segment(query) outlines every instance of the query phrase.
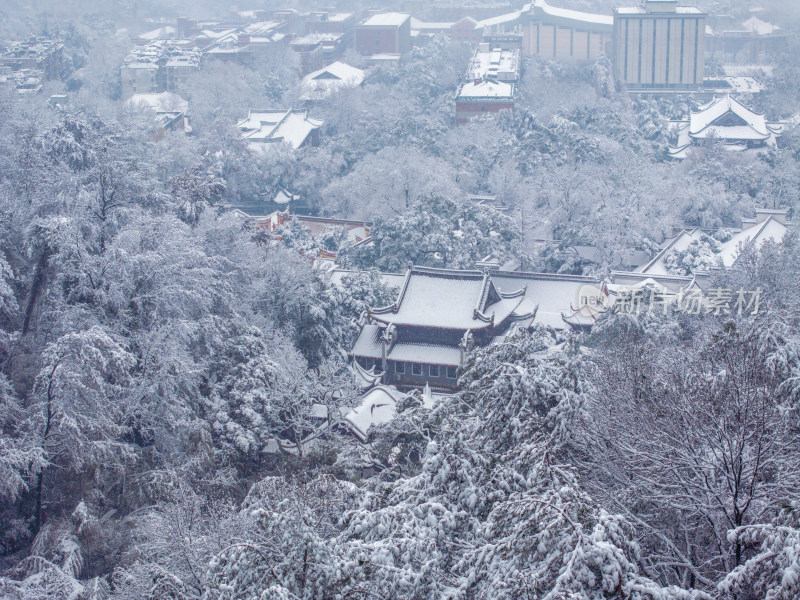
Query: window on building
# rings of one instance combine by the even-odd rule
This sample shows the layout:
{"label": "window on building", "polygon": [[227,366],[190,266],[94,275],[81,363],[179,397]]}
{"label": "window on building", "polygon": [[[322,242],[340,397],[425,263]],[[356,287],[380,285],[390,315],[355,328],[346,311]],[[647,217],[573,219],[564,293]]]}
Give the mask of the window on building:
{"label": "window on building", "polygon": [[447,378],[454,379],[458,378],[457,377],[457,369],[456,367],[448,366],[447,369]]}
{"label": "window on building", "polygon": [[395,373],[400,374],[405,374],[405,363],[401,362],[396,362],[394,367]]}
{"label": "window on building", "polygon": [[429,375],[432,377],[439,377],[440,370],[439,366],[435,365],[430,365],[429,368]]}
{"label": "window on building", "polygon": [[415,375],[422,375],[422,365],[417,363],[412,363],[412,374]]}

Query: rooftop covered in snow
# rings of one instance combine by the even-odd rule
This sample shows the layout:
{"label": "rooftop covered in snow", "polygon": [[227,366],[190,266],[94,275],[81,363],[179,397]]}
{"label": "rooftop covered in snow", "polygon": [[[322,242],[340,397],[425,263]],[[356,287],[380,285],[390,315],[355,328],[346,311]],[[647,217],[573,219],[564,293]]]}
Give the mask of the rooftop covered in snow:
{"label": "rooftop covered in snow", "polygon": [[[675,269],[693,271],[692,267],[699,265],[702,270],[718,265],[729,267],[735,265],[742,253],[748,249],[758,249],[768,241],[780,243],[788,232],[786,221],[786,211],[772,211],[758,208],[755,219],[743,219],[741,230],[727,230],[727,235],[714,237],[699,228],[687,229],[683,230],[675,236],[665,241],[657,255],[647,264],[636,271],[649,276],[661,276],[682,275]],[[694,254],[704,254],[704,260],[678,264],[675,260],[690,252],[693,248],[697,249]]]}
{"label": "rooftop covered in snow", "polygon": [[545,0],[536,0],[533,5],[532,11],[534,15],[540,18],[545,17],[552,19],[557,19],[574,24],[581,24],[605,27],[610,31],[613,26],[613,16],[600,14],[582,12],[574,10],[552,6]]}
{"label": "rooftop covered in snow", "polygon": [[700,140],[713,139],[722,142],[733,149],[764,149],[776,146],[776,140],[784,130],[781,124],[767,123],[765,115],[750,109],[730,95],[715,99],[695,111],[691,111],[687,120],[671,122],[672,127],[677,130],[677,141],[669,150],[669,155],[674,158],[685,158],[688,147]]}
{"label": "rooftop covered in snow", "polygon": [[308,100],[320,100],[327,99],[332,94],[342,89],[358,87],[365,79],[365,71],[338,61],[323,68],[306,75],[301,82],[301,88],[303,92],[301,99]]}
{"label": "rooftop covered in snow", "polygon": [[499,48],[491,48],[489,44],[481,44],[472,57],[466,76],[466,81],[474,81],[480,79],[491,79],[511,83],[518,82],[520,73],[520,50],[503,50]]}
{"label": "rooftop covered in snow", "polygon": [[500,293],[488,272],[447,270],[413,266],[408,272],[402,289],[393,305],[368,311],[371,319],[385,325],[424,327],[464,331],[469,330],[485,329],[501,323],[513,315],[521,303],[525,293],[524,288]]}
{"label": "rooftop covered in snow", "polygon": [[364,20],[359,26],[362,27],[400,27],[411,18],[409,14],[405,13],[389,12],[378,13],[371,16]]}
{"label": "rooftop covered in snow", "polygon": [[460,101],[469,100],[481,100],[485,99],[506,100],[513,101],[516,95],[516,84],[499,81],[484,80],[478,81],[477,80],[462,84],[457,93],[456,99]]}
{"label": "rooftop covered in snow", "polygon": [[247,118],[240,121],[237,126],[250,144],[267,144],[284,143],[294,150],[304,146],[311,135],[323,125],[324,121],[309,117],[307,110],[250,110]]}

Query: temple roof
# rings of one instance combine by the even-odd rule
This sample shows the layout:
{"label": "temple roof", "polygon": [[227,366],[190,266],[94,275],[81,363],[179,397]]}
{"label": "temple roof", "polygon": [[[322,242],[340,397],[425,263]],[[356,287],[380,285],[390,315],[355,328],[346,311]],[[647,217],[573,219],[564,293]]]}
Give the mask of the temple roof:
{"label": "temple roof", "polygon": [[381,338],[383,330],[380,326],[372,324],[365,324],[362,328],[358,338],[351,353],[356,356],[375,359],[382,359],[382,347]]}
{"label": "temple roof", "polygon": [[390,422],[395,416],[397,403],[405,396],[393,388],[382,386],[377,386],[364,395],[360,405],[347,413],[345,420],[353,432],[362,442],[366,440],[370,428]]}
{"label": "temple roof", "polygon": [[781,128],[768,125],[764,115],[751,110],[729,95],[716,99],[709,103],[690,113],[689,126],[689,133],[693,138],[707,137],[713,129],[716,136],[737,139],[765,139]]}
{"label": "temple roof", "polygon": [[408,272],[402,289],[395,303],[390,306],[369,311],[372,319],[380,323],[388,324],[458,330],[475,330],[488,328],[495,324],[500,324],[514,313],[524,299],[524,289],[518,289],[511,293],[502,293],[495,286],[489,274],[478,271],[460,271],[419,267],[412,267]]}
{"label": "temple roof", "polygon": [[325,99],[338,90],[357,87],[364,81],[365,71],[338,61],[307,75],[300,81],[303,94],[300,99],[317,100]]}
{"label": "temple roof", "polygon": [[309,117],[306,110],[251,110],[250,110],[247,118],[240,121],[237,126],[241,130],[242,134],[251,145],[266,144],[280,142],[284,142],[296,150],[303,145],[314,130],[319,129],[325,122],[321,120]]}
{"label": "temple roof", "polygon": [[[716,256],[725,267],[731,267],[736,263],[742,251],[747,247],[760,248],[767,240],[778,243],[782,241],[788,230],[787,226],[774,218],[770,216],[764,220],[739,231],[735,231],[728,241],[719,244]],[[682,231],[676,236],[667,242],[661,251],[646,265],[637,270],[638,273],[653,276],[667,276],[671,274],[665,261],[666,256],[672,252],[685,252],[693,242],[701,240],[705,234],[701,229],[695,228]]]}
{"label": "temple roof", "polygon": [[669,155],[675,158],[685,158],[688,148],[696,141],[712,137],[726,144],[729,149],[738,150],[748,150],[748,143],[757,142],[768,147],[775,146],[777,137],[782,134],[783,128],[780,124],[767,123],[764,115],[751,110],[729,95],[712,101],[689,114],[689,120],[673,121],[672,125],[677,127],[678,137],[677,143],[668,150]]}
{"label": "temple roof", "polygon": [[493,281],[501,292],[512,291],[526,285],[526,291],[523,301],[515,311],[516,315],[526,313],[532,315],[527,324],[534,322],[557,329],[564,329],[563,315],[570,314],[578,303],[579,292],[585,286],[589,285],[600,286],[602,282],[597,278],[573,275],[521,273],[515,272],[499,272],[492,275]]}

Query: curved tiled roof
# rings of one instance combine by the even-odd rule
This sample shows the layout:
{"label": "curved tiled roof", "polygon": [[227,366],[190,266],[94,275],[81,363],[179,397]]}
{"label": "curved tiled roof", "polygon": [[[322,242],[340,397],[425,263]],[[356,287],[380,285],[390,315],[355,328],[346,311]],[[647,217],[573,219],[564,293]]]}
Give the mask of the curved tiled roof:
{"label": "curved tiled roof", "polygon": [[377,323],[459,330],[487,328],[500,323],[512,315],[524,298],[517,289],[510,293],[502,293],[497,290],[488,274],[480,271],[460,271],[419,267],[413,267],[409,271],[397,300],[392,306],[370,310],[370,315]]}

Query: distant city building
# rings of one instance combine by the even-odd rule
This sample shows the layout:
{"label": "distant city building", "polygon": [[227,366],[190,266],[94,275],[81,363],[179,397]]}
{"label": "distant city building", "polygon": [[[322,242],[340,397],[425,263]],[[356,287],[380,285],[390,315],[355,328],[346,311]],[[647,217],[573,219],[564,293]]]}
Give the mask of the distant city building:
{"label": "distant city building", "polygon": [[200,51],[183,49],[168,41],[159,40],[142,47],[137,47],[126,57],[120,70],[122,99],[126,99],[135,94],[144,93],[179,92],[184,86],[189,77],[199,70],[201,57]]}
{"label": "distant city building", "polygon": [[780,27],[764,21],[754,16],[744,22],[725,25],[720,23],[708,29],[707,34],[708,51],[712,57],[729,58],[745,58],[751,61],[757,61],[762,54],[778,52],[786,48],[788,39],[786,31]]}
{"label": "distant city building", "polygon": [[453,40],[473,43],[488,42],[493,48],[520,49],[524,55],[538,55],[557,60],[594,60],[610,52],[613,35],[613,16],[588,13],[551,6],[546,0],[536,0],[525,4],[519,9],[498,14],[478,20],[472,17],[465,17],[452,25],[450,33]]}
{"label": "distant city building", "polygon": [[288,39],[286,24],[276,21],[260,21],[243,27],[225,30],[211,29],[204,29],[192,38],[206,59],[252,65],[256,63],[258,59],[277,43],[284,42]]}
{"label": "distant city building", "polygon": [[19,95],[38,94],[43,90],[44,75],[42,71],[34,69],[29,69],[25,68],[14,71],[3,67],[0,71],[0,87],[4,87],[14,89]]}
{"label": "distant city building", "polygon": [[671,123],[677,138],[675,144],[669,147],[668,152],[670,157],[679,159],[686,158],[688,152],[693,145],[704,143],[715,142],[723,144],[725,148],[734,151],[763,152],[777,145],[776,139],[782,134],[783,126],[776,123],[767,123],[765,115],[751,110],[729,95],[711,102],[690,113],[688,119]]}
{"label": "distant city building", "polygon": [[455,100],[456,108],[456,120],[458,124],[465,124],[469,119],[482,114],[494,113],[504,110],[513,110],[516,98],[517,86],[520,79],[520,50],[503,50],[499,48],[491,48],[488,43],[481,43],[472,58],[465,75],[465,82],[458,89]]}
{"label": "distant city building", "polygon": [[476,20],[481,20],[504,14],[511,13],[516,3],[505,1],[457,0],[453,1],[449,0],[434,0],[431,2],[424,2],[428,6],[432,6],[433,15],[435,20],[444,22],[445,21],[455,22],[466,17],[472,18]]}
{"label": "distant city building", "polygon": [[410,26],[413,45],[419,45],[439,34],[452,35],[453,23],[445,22],[427,22],[421,21],[412,17]]}
{"label": "distant city building", "polygon": [[353,13],[335,13],[322,11],[324,12],[315,12],[310,15],[306,22],[306,34],[321,33],[350,33],[355,25],[355,17]]}
{"label": "distant city building", "polygon": [[299,65],[298,69],[300,78],[319,69],[324,65],[330,63],[342,54],[345,49],[345,35],[341,33],[314,33],[297,38],[290,43],[290,47],[299,56]]}
{"label": "distant city building", "polygon": [[369,56],[377,54],[403,54],[411,50],[411,18],[409,14],[401,13],[387,12],[383,13],[376,13],[364,20],[355,27],[355,48],[358,53],[365,56]]}
{"label": "distant city building", "polygon": [[450,32],[452,39],[457,42],[465,42],[475,45],[483,42],[483,30],[479,25],[478,21],[472,17],[465,17],[452,24]]}
{"label": "distant city building", "polygon": [[41,78],[47,80],[60,79],[69,74],[64,72],[65,66],[64,61],[63,44],[58,41],[40,37],[33,37],[25,41],[19,42],[13,42],[5,48],[0,56],[0,66],[4,67],[13,72],[22,70],[30,74],[37,71],[41,73]]}
{"label": "distant city building", "polygon": [[618,8],[614,10],[614,73],[616,80],[632,91],[679,90],[699,89],[703,85],[705,52],[705,25],[706,15],[696,8],[679,6],[677,0],[646,0],[641,7]]}
{"label": "distant city building", "polygon": [[480,30],[484,41],[488,37],[499,35],[522,35],[522,24],[531,8],[532,3],[526,3],[521,9],[488,18],[478,21],[476,28]]}
{"label": "distant city building", "polygon": [[65,79],[70,73],[64,59],[63,46],[62,42],[40,37],[32,37],[25,41],[13,42],[0,53],[0,86],[14,89],[19,95],[35,94],[41,92],[43,88],[44,80]]}
{"label": "distant city building", "polygon": [[306,146],[317,146],[319,142],[319,130],[324,123],[323,120],[311,118],[306,110],[288,109],[290,110],[250,110],[247,118],[239,122],[237,126],[252,149],[259,151],[269,151],[275,148],[280,144],[286,144],[291,150],[297,150]]}

